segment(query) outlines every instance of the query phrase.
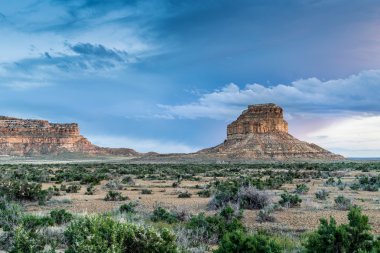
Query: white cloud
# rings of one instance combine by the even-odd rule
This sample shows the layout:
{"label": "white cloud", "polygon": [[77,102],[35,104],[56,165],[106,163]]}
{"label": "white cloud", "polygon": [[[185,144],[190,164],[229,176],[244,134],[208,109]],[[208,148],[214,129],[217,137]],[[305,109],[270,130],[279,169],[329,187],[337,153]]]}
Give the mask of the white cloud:
{"label": "white cloud", "polygon": [[133,138],[125,136],[110,136],[98,135],[94,135],[87,138],[96,145],[103,147],[126,148],[130,148],[134,149],[139,152],[150,152],[150,151],[162,153],[188,153],[195,152],[201,148],[196,147],[192,147],[178,142],[163,140],[149,139],[145,139]]}
{"label": "white cloud", "polygon": [[317,143],[328,149],[336,152],[348,157],[380,157],[380,116],[362,116],[358,117],[353,117],[342,120],[331,125],[312,132],[306,135],[305,138],[307,141]]}
{"label": "white cloud", "polygon": [[322,81],[316,78],[303,79],[295,81],[289,84],[280,84],[270,87],[255,83],[253,84],[247,84],[242,90],[235,84],[231,83],[219,90],[201,95],[198,100],[190,104],[174,105],[157,105],[164,110],[163,114],[169,114],[176,117],[183,118],[208,118],[219,119],[234,118],[249,104],[274,102],[285,108],[286,111],[292,113],[310,113],[317,114],[354,112],[358,113],[367,112],[380,113],[380,103],[378,98],[380,97],[380,70],[367,70],[356,75],[352,75],[344,79],[338,79],[326,81]]}

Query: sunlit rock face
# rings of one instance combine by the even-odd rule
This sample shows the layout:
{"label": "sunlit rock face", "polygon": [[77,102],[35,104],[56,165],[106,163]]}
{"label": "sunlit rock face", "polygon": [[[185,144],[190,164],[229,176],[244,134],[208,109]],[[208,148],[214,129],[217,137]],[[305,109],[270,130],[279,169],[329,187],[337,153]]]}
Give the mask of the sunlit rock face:
{"label": "sunlit rock face", "polygon": [[340,160],[344,157],[332,153],[314,144],[301,141],[295,138],[288,133],[288,124],[283,117],[283,108],[271,103],[269,104],[249,105],[236,120],[227,126],[227,139],[221,144],[217,146],[199,151],[198,154],[200,154],[217,157],[224,159],[273,160],[279,160],[296,159],[300,160],[315,159]]}
{"label": "sunlit rock face", "polygon": [[227,130],[227,139],[241,138],[247,135],[255,133],[257,134],[266,133],[283,132],[288,133],[288,124],[283,118],[283,109],[275,104],[260,104],[258,105],[250,105],[235,121],[228,125]]}
{"label": "sunlit rock face", "polygon": [[0,116],[0,155],[23,156],[54,155],[64,153],[102,154],[107,155],[135,155],[138,153],[130,149],[112,149],[99,147],[93,144],[80,134],[78,124],[74,123],[68,124],[62,124],[50,123],[45,120],[38,120],[22,119]]}

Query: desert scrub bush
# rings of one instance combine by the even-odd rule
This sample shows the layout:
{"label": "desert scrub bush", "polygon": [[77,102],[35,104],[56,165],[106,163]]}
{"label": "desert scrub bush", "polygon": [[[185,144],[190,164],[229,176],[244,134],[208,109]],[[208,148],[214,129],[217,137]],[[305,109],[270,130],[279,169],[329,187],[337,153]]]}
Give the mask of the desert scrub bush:
{"label": "desert scrub bush", "polygon": [[104,199],[106,201],[122,201],[130,199],[126,196],[121,196],[123,195],[119,192],[113,191],[111,190],[107,192],[107,194]]}
{"label": "desert scrub bush", "polygon": [[81,185],[77,184],[69,184],[71,185],[67,185],[64,187],[64,191],[67,193],[78,193],[80,191],[81,187]]}
{"label": "desert scrub bush", "polygon": [[4,197],[0,197],[0,228],[4,231],[8,231],[12,230],[15,226],[19,224],[21,218],[23,213],[23,210],[21,206],[17,203],[9,201]]}
{"label": "desert scrub bush", "polygon": [[35,231],[27,229],[22,226],[20,226],[15,229],[14,233],[14,237],[12,239],[10,243],[11,244],[9,250],[8,248],[8,252],[13,253],[36,253],[43,252],[44,248],[47,243],[45,238],[40,234],[35,232]]}
{"label": "desert scrub bush", "polygon": [[106,183],[105,188],[111,190],[122,190],[124,189],[124,185],[120,182],[116,180],[111,180]]}
{"label": "desert scrub bush", "polygon": [[124,184],[131,186],[135,185],[135,182],[131,176],[126,176],[122,178],[121,182]]}
{"label": "desert scrub bush", "polygon": [[183,192],[182,192],[178,194],[178,198],[191,198],[192,194],[187,191]]}
{"label": "desert scrub bush", "polygon": [[243,216],[241,210],[235,210],[232,206],[228,205],[218,213],[212,216],[207,216],[203,213],[191,217],[189,221],[185,224],[186,228],[194,230],[201,232],[205,240],[217,240],[222,238],[225,233],[231,232],[237,230],[245,230],[241,220]]}
{"label": "desert scrub bush", "polygon": [[64,209],[56,209],[51,211],[50,212],[50,216],[54,222],[56,224],[61,225],[70,222],[73,218],[73,214],[72,214]]}
{"label": "desert scrub bush", "polygon": [[141,194],[152,194],[153,191],[150,189],[142,189]]}
{"label": "desert scrub bush", "polygon": [[281,198],[279,202],[280,205],[286,207],[290,208],[294,207],[298,207],[302,201],[298,195],[296,194],[293,195],[286,192],[282,194],[281,193]]}
{"label": "desert scrub bush", "polygon": [[67,241],[68,248],[65,252],[70,253],[86,253],[93,252],[116,253],[130,252],[139,253],[177,253],[178,249],[175,240],[176,238],[173,233],[166,229],[158,230],[149,227],[116,221],[110,217],[100,216],[86,216],[86,217],[75,220],[70,224],[64,234]]}
{"label": "desert scrub bush", "polygon": [[261,209],[257,215],[256,221],[257,220],[259,222],[274,222],[276,220],[274,216],[273,217],[274,210],[275,212],[275,208],[272,204],[271,206],[266,206],[265,208]]}
{"label": "desert scrub bush", "polygon": [[39,228],[46,227],[54,225],[54,220],[49,216],[41,216],[29,214],[24,214],[21,219],[20,223],[23,227],[24,228],[30,230],[35,230]]}
{"label": "desert scrub bush", "polygon": [[351,199],[347,198],[342,195],[338,195],[340,196],[337,196],[334,200],[336,207],[340,210],[349,210],[351,208],[352,204]]}
{"label": "desert scrub bush", "polygon": [[305,244],[306,252],[311,253],[324,253],[347,252],[376,252],[377,242],[370,232],[371,228],[368,222],[368,216],[362,215],[360,207],[351,207],[348,217],[349,223],[337,226],[335,219],[331,217],[329,222],[325,219],[320,219],[320,225],[317,231],[314,232],[309,235]]}
{"label": "desert scrub bush", "polygon": [[86,189],[85,195],[93,195],[95,192],[95,188],[93,184],[89,185]]}
{"label": "desert scrub bush", "polygon": [[24,181],[20,181],[8,180],[0,182],[0,194],[7,197],[9,199],[19,201],[38,201],[42,203],[46,201],[51,198],[52,194],[47,190],[42,190],[42,185],[39,183],[30,182]]}
{"label": "desert scrub bush", "polygon": [[198,192],[197,191],[198,196],[203,198],[207,198],[211,196],[211,191],[209,189],[206,189],[202,190]]}
{"label": "desert scrub bush", "polygon": [[324,184],[326,186],[336,186],[336,182],[334,178],[333,177],[329,177],[331,178],[328,178]]}
{"label": "desert scrub bush", "polygon": [[218,249],[213,252],[216,253],[230,253],[234,252],[245,253],[250,253],[254,252],[261,253],[278,253],[282,252],[281,246],[271,237],[260,233],[254,234],[248,234],[239,230],[238,230],[225,234],[219,245]]}
{"label": "desert scrub bush", "polygon": [[255,187],[251,186],[241,186],[237,194],[238,201],[237,201],[241,208],[246,209],[260,209],[264,208],[269,205],[271,201],[267,192],[258,190]]}
{"label": "desert scrub bush", "polygon": [[119,207],[119,209],[120,213],[124,213],[133,214],[137,213],[135,209],[138,205],[136,202],[130,202],[125,204],[124,204]]}
{"label": "desert scrub bush", "polygon": [[300,194],[305,194],[309,191],[309,187],[307,185],[303,184],[297,184],[296,186],[295,193]]}
{"label": "desert scrub bush", "polygon": [[315,193],[316,198],[322,200],[326,200],[329,195],[329,192],[327,190],[323,189],[318,191]]}
{"label": "desert scrub bush", "polygon": [[156,206],[151,216],[150,217],[151,221],[156,222],[165,222],[169,224],[172,224],[178,222],[179,220],[176,215],[164,208],[160,206]]}

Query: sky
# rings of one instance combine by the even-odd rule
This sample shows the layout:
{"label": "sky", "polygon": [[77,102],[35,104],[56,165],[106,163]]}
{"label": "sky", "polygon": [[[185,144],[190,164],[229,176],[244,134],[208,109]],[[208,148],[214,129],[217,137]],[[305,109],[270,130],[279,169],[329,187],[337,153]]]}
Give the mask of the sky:
{"label": "sky", "polygon": [[302,140],[315,143],[334,152],[350,157],[380,157],[380,2],[375,0],[164,0],[157,1],[144,0],[20,0],[16,1],[0,1],[0,114],[14,117],[46,119],[52,122],[79,122],[82,134],[95,144],[110,147],[129,147],[141,152],[153,151],[165,153],[176,152],[191,152],[221,143],[226,138],[226,125],[232,121],[250,104],[273,102],[284,108],[291,134]]}

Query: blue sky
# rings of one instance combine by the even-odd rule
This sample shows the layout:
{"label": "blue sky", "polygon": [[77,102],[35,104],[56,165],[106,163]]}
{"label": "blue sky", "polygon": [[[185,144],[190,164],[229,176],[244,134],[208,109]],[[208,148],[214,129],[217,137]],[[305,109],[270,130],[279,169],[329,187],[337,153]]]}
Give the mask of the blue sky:
{"label": "blue sky", "polygon": [[188,152],[218,144],[225,138],[226,126],[249,104],[272,102],[284,107],[292,135],[348,156],[380,156],[380,35],[380,2],[371,0],[208,0],[204,1],[164,0],[159,1],[117,0],[112,1],[90,0],[20,0],[0,3],[0,93],[0,114],[28,118],[41,118],[56,122],[78,122],[84,135],[98,145],[134,148],[139,151]]}

